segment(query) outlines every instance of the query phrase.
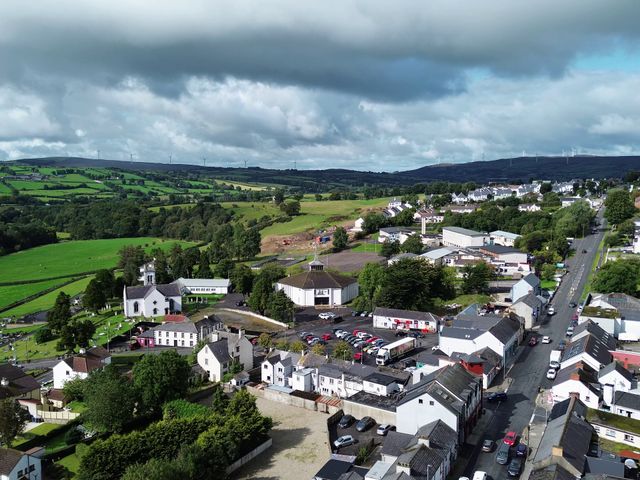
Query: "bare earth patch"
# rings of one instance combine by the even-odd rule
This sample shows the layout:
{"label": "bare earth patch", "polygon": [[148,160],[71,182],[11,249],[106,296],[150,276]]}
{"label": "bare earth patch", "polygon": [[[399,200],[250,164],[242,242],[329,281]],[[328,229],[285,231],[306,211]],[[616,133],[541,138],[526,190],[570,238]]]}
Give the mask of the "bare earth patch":
{"label": "bare earth patch", "polygon": [[271,433],[273,440],[272,448],[261,454],[248,464],[230,476],[235,479],[286,480],[294,480],[310,478],[319,470],[329,458],[330,452],[329,448],[326,422],[328,415],[290,406],[264,399],[258,397],[257,404],[263,414],[271,417],[274,422],[274,427]]}

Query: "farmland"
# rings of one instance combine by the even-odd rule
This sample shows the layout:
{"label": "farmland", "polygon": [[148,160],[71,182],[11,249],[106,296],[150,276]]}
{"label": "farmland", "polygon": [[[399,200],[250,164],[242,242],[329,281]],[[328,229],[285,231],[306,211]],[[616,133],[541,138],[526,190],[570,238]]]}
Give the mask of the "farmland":
{"label": "farmland", "polygon": [[167,250],[174,244],[179,243],[184,246],[193,245],[192,243],[173,240],[165,240],[149,237],[129,238],[69,241],[38,247],[0,257],[0,281],[16,283],[20,282],[65,277],[106,268],[112,268],[116,266],[118,259],[118,252],[124,245],[141,245],[148,251],[158,247]]}
{"label": "farmland", "polygon": [[65,279],[55,279],[35,283],[21,284],[16,285],[0,286],[0,309],[1,309],[17,301],[31,296],[65,282]]}

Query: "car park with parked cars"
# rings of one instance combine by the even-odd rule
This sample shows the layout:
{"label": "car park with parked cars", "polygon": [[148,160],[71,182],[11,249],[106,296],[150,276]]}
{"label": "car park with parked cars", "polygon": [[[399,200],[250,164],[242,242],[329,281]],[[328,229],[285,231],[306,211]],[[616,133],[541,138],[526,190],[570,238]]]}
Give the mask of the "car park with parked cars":
{"label": "car park with parked cars", "polygon": [[338,424],[339,429],[340,428],[347,428],[352,424],[354,423],[355,419],[352,415],[348,414],[344,414],[346,415],[343,415]]}
{"label": "car park with parked cars", "polygon": [[517,439],[517,433],[514,431],[508,431],[503,440],[504,443],[510,446],[514,445]]}
{"label": "car park with parked cars", "polygon": [[357,422],[356,426],[356,430],[359,432],[363,432],[367,430],[372,427],[376,423],[374,419],[373,418],[369,416],[365,416]]}
{"label": "car park with parked cars", "polygon": [[497,463],[502,465],[506,465],[509,463],[510,451],[510,446],[502,442],[498,447],[495,458]]}
{"label": "car park with parked cars", "polygon": [[353,436],[349,435],[345,435],[337,438],[334,442],[334,447],[339,448],[351,445],[355,443],[355,440]]}
{"label": "car park with parked cars", "polygon": [[523,463],[523,459],[520,457],[516,457],[511,460],[507,469],[508,476],[515,477],[519,476],[522,468]]}
{"label": "car park with parked cars", "polygon": [[482,451],[485,452],[491,452],[494,448],[495,446],[495,442],[494,441],[489,439],[485,439],[483,442],[482,447]]}

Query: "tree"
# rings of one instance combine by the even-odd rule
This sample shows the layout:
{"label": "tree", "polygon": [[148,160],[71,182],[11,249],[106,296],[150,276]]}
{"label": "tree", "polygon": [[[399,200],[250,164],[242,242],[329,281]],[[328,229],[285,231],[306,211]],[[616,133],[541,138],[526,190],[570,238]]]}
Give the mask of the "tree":
{"label": "tree", "polygon": [[118,296],[121,292],[116,291],[116,280],[113,271],[105,269],[97,271],[95,276],[95,280],[104,293],[107,299],[112,298]]}
{"label": "tree", "polygon": [[556,267],[554,265],[550,264],[545,264],[542,266],[541,273],[541,278],[548,281],[553,279],[554,276],[556,271]]}
{"label": "tree", "polygon": [[275,191],[273,199],[275,204],[278,205],[280,205],[284,200],[284,191],[281,189],[279,188]]}
{"label": "tree", "polygon": [[54,336],[52,330],[48,326],[44,326],[37,330],[34,335],[34,338],[37,344],[41,344],[53,340]]}
{"label": "tree", "polygon": [[280,203],[279,207],[281,211],[283,211],[286,215],[291,216],[296,216],[300,214],[301,208],[300,201],[295,201],[284,202]]}
{"label": "tree", "polygon": [[63,292],[60,292],[57,297],[53,308],[48,312],[47,317],[48,325],[54,333],[59,333],[64,326],[68,323],[71,317],[70,307],[71,308],[70,296]]}
{"label": "tree", "polygon": [[216,277],[223,278],[229,278],[231,272],[235,265],[232,259],[222,259],[214,268],[214,272]]}
{"label": "tree", "polygon": [[268,303],[268,312],[270,317],[281,322],[291,322],[293,319],[295,305],[287,296],[283,290],[280,290],[275,293],[271,293]]}
{"label": "tree", "polygon": [[86,381],[84,388],[84,399],[87,409],[83,414],[86,421],[94,429],[99,432],[119,433],[132,420],[136,403],[136,393],[133,387],[126,377],[120,375],[115,367],[108,366],[103,370],[95,370]]}
{"label": "tree", "polygon": [[333,235],[333,246],[334,250],[339,251],[345,249],[348,243],[348,236],[345,228],[340,226],[341,227],[337,227]]}
{"label": "tree", "polygon": [[377,213],[371,212],[364,216],[363,228],[364,231],[369,234],[379,231],[379,229],[384,227],[388,225],[388,221],[381,213]]}
{"label": "tree", "polygon": [[541,184],[540,189],[540,194],[544,195],[545,194],[551,192],[552,192],[552,187],[551,183],[547,182],[545,182]]}
{"label": "tree", "polygon": [[[241,224],[237,223],[233,229],[233,237],[232,241],[234,256],[237,260],[250,259],[256,256],[260,251],[261,238],[260,233],[257,227],[246,228]],[[228,238],[226,240],[228,243]]]}
{"label": "tree", "polygon": [[188,380],[191,368],[186,359],[173,350],[168,350],[156,355],[146,355],[133,367],[133,383],[140,396],[142,408],[152,412],[157,412],[165,402],[178,398],[182,398],[188,390]]}
{"label": "tree", "polygon": [[619,260],[605,263],[596,274],[592,286],[592,290],[602,293],[624,293],[635,296],[637,293],[637,288],[640,278],[640,261],[636,260]]}
{"label": "tree", "polygon": [[398,226],[410,226],[414,224],[414,219],[413,217],[415,213],[415,209],[406,209],[401,211],[397,216],[393,218],[394,224]]}
{"label": "tree", "polygon": [[334,358],[338,359],[347,360],[351,358],[353,354],[353,352],[350,346],[346,341],[340,340],[335,345],[332,353]]}
{"label": "tree", "polygon": [[248,303],[251,309],[261,314],[265,313],[269,305],[270,299],[273,292],[273,284],[266,278],[264,276],[258,275],[255,280],[251,294],[249,298]]}
{"label": "tree", "polygon": [[0,401],[0,443],[10,448],[15,437],[22,433],[26,424],[30,417],[29,413],[19,405],[19,404],[14,398],[6,398]]}
{"label": "tree", "polygon": [[381,247],[381,255],[385,257],[385,258],[389,258],[399,253],[400,251],[400,245],[398,241],[394,241],[386,240]]}
{"label": "tree", "polygon": [[289,350],[296,353],[301,353],[308,347],[305,343],[300,340],[294,340],[290,345]]}
{"label": "tree", "polygon": [[630,194],[626,190],[618,189],[613,189],[608,191],[606,200],[605,201],[605,209],[604,216],[612,225],[617,225],[632,217],[635,213],[635,206]]}
{"label": "tree", "polygon": [[86,319],[84,320],[75,320],[65,325],[60,332],[60,338],[57,347],[58,350],[72,352],[78,347],[83,348],[88,348],[93,337],[96,331],[96,326],[91,320]]}
{"label": "tree", "polygon": [[214,384],[212,392],[212,400],[211,407],[213,411],[222,414],[226,412],[227,407],[229,403],[229,397],[225,394],[221,384],[219,383]]}
{"label": "tree", "polygon": [[400,247],[400,251],[408,253],[421,254],[423,250],[423,246],[421,238],[417,235],[410,235]]}
{"label": "tree", "polygon": [[289,351],[290,347],[289,342],[285,339],[280,339],[276,342],[275,347],[276,349],[284,351]]}
{"label": "tree", "polygon": [[311,351],[312,353],[317,355],[324,356],[326,353],[326,349],[325,345],[318,343],[311,347]]}
{"label": "tree", "polygon": [[245,295],[250,293],[252,289],[254,278],[253,272],[252,272],[250,267],[244,264],[236,264],[230,274],[230,279],[233,286],[235,292]]}
{"label": "tree", "polygon": [[123,270],[123,275],[126,285],[132,286],[138,282],[139,270],[140,266],[144,263],[145,259],[144,251],[141,246],[126,245],[122,247],[119,252],[119,260],[118,267]]}
{"label": "tree", "polygon": [[104,307],[107,301],[107,295],[104,289],[96,279],[92,279],[87,286],[84,293],[83,300],[83,305],[87,308],[97,313],[100,309]]}
{"label": "tree", "polygon": [[198,269],[197,274],[196,273],[197,278],[210,278],[213,276],[210,265],[209,255],[205,252],[201,252]]}
{"label": "tree", "polygon": [[462,268],[463,278],[463,292],[466,294],[484,294],[488,292],[489,288],[489,281],[494,277],[494,272],[491,266],[484,262],[480,262],[473,265],[467,265]]}
{"label": "tree", "polygon": [[270,348],[273,344],[272,336],[267,333],[261,333],[259,337],[257,342],[259,346],[266,349]]}
{"label": "tree", "polygon": [[357,308],[370,311],[374,310],[375,304],[375,297],[379,290],[385,275],[385,267],[377,263],[366,263],[358,276],[359,292],[359,298],[364,300],[364,305],[358,305]]}
{"label": "tree", "polygon": [[64,383],[63,389],[64,397],[70,401],[79,400],[84,400],[85,388],[88,382],[86,379],[82,379],[78,377],[76,377]]}

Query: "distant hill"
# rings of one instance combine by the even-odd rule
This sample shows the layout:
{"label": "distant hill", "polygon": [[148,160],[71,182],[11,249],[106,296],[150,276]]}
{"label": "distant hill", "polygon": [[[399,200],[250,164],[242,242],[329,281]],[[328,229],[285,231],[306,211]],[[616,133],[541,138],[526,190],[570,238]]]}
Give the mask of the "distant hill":
{"label": "distant hill", "polygon": [[595,178],[620,177],[630,170],[640,170],[640,156],[577,156],[573,157],[522,157],[489,161],[427,166],[413,170],[393,173],[379,172],[364,172],[345,169],[310,170],[290,170],[264,169],[258,167],[238,168],[209,167],[194,165],[158,163],[134,162],[71,157],[56,157],[24,159],[15,163],[37,166],[63,167],[102,167],[144,171],[179,172],[192,172],[222,179],[230,180],[310,187],[319,184],[327,187],[345,185],[404,185],[424,182],[439,181],[465,182],[470,181],[482,183],[518,180],[526,181],[530,179],[565,180],[576,178]]}

